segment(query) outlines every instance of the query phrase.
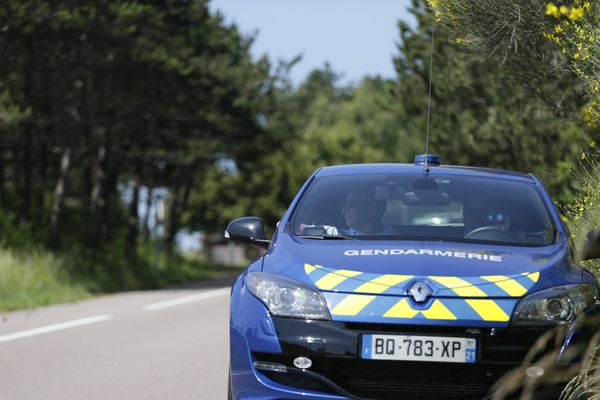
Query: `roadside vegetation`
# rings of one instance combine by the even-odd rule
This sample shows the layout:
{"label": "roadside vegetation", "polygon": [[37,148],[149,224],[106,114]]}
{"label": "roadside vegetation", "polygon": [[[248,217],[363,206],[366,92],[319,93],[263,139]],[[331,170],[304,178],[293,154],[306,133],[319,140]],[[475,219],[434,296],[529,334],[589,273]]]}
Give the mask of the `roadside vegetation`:
{"label": "roadside vegetation", "polygon": [[[584,242],[586,236],[591,229],[600,227],[600,154],[597,150],[592,148],[590,152],[586,152],[582,153],[582,160],[579,167],[574,173],[574,178],[580,184],[579,195],[573,202],[563,206],[566,221],[577,248],[581,248]],[[587,266],[594,270],[595,273],[600,276],[600,262],[597,260],[589,260]]]}
{"label": "roadside vegetation", "polygon": [[[570,181],[570,196],[565,196],[555,189],[551,191],[560,198],[565,220],[577,245],[581,246],[586,234],[600,223],[600,161],[597,145],[600,122],[600,4],[584,0],[564,0],[556,1],[534,0],[426,0],[438,26],[454,37],[454,42],[464,47],[465,51],[476,53],[481,60],[501,66],[503,70],[513,77],[512,82],[524,86],[536,86],[535,95],[545,101],[554,111],[555,119],[565,118],[573,121],[581,129],[585,129],[589,138],[589,143],[578,142],[580,156],[567,158],[565,165]],[[581,102],[572,103],[575,107],[565,107],[564,100],[572,95],[580,96]],[[590,264],[598,273],[595,261]]]}
{"label": "roadside vegetation", "polygon": [[95,250],[80,250],[76,252],[58,254],[47,249],[30,247],[24,248],[4,247],[0,252],[0,311],[8,311],[82,300],[93,296],[120,291],[155,289],[199,280],[231,275],[239,272],[241,265],[223,265],[207,262],[202,256],[195,254],[175,254],[171,255],[159,254],[155,247],[143,247],[135,265],[131,265],[126,259],[107,247],[103,254]]}
{"label": "roadside vegetation", "polygon": [[[398,23],[397,50],[393,58],[396,76],[390,79],[373,76],[349,86],[340,84],[340,77],[329,64],[314,71],[298,86],[291,83],[290,72],[301,59],[281,60],[251,57],[252,38],[209,11],[208,0],[114,1],[82,5],[68,1],[9,0],[0,7],[0,281],[0,312],[83,299],[94,295],[124,290],[149,289],[216,276],[236,269],[214,264],[199,255],[181,255],[175,241],[180,230],[203,231],[207,238],[220,236],[228,220],[243,215],[263,216],[267,230],[273,228],[301,184],[314,169],[329,164],[372,162],[411,162],[415,154],[424,153],[431,32],[435,30],[430,149],[446,163],[519,170],[536,173],[557,200],[578,249],[590,228],[600,226],[600,65],[600,3],[582,0],[412,0],[416,24]],[[585,391],[595,397],[600,392],[598,358],[590,355],[564,397],[575,398]],[[515,374],[511,389],[525,383],[535,399],[531,378]],[[600,275],[600,262],[586,264]]]}
{"label": "roadside vegetation", "polygon": [[[600,5],[596,2],[581,0],[428,0],[428,4],[438,25],[455,37],[455,42],[478,54],[481,58],[502,66],[519,84],[539,86],[536,95],[552,105],[558,118],[565,116],[588,130],[590,142],[582,146],[578,165],[574,165],[573,160],[567,162],[571,177],[572,196],[561,201],[565,221],[569,228],[577,248],[581,248],[589,229],[600,227],[600,164],[597,146],[600,123]],[[600,398],[600,360],[599,355],[600,334],[596,334],[588,347],[567,357],[582,357],[582,367],[563,392],[563,399]],[[542,374],[536,378],[518,371],[500,383],[501,399],[508,392],[521,388],[525,399],[535,398],[536,387],[552,379],[556,368],[555,355],[550,355],[536,365]],[[577,93],[583,101],[575,108],[568,110],[563,107],[562,100],[570,94]],[[598,276],[600,272],[600,261],[585,261],[586,266]],[[552,82],[556,90],[546,91],[544,82]],[[540,345],[543,349],[552,338],[548,337]],[[598,332],[598,321],[589,327]]]}
{"label": "roadside vegetation", "polygon": [[[445,163],[533,171],[563,205],[585,197],[573,175],[583,151],[598,134],[594,101],[598,51],[595,40],[587,41],[576,58],[581,29],[590,35],[597,9],[580,2],[566,3],[567,14],[538,0],[462,0],[414,1],[411,10],[417,23],[398,22],[397,50],[393,57],[396,73],[394,78],[368,77],[352,85],[342,85],[335,69],[325,64],[297,85],[291,83],[290,72],[301,59],[275,60],[251,55],[252,38],[208,9],[208,0],[115,1],[81,5],[66,1],[10,0],[0,10],[0,310],[30,307],[119,290],[151,288],[213,275],[224,268],[177,254],[176,237],[181,230],[204,231],[206,238],[220,237],[228,220],[243,215],[261,215],[268,230],[274,226],[303,181],[320,165],[368,162],[412,162],[414,155],[424,152],[431,29],[437,27],[434,55],[430,149]],[[498,21],[497,29],[489,29],[490,21]]]}
{"label": "roadside vegetation", "polygon": [[0,252],[0,294],[0,310],[7,311],[23,308],[30,308],[60,302],[69,302],[79,300],[89,296],[90,292],[80,284],[72,282],[68,275],[63,261],[50,252],[36,251],[18,254],[14,251],[6,249]]}

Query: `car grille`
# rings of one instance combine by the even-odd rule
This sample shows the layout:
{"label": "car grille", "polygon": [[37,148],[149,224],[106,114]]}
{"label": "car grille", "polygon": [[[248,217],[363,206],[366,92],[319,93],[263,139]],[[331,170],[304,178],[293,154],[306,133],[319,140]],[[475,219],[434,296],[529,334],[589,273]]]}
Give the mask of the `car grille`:
{"label": "car grille", "polygon": [[474,383],[454,383],[433,381],[391,380],[355,378],[346,381],[344,386],[352,393],[365,398],[390,399],[432,400],[435,399],[484,399],[488,393],[489,385]]}

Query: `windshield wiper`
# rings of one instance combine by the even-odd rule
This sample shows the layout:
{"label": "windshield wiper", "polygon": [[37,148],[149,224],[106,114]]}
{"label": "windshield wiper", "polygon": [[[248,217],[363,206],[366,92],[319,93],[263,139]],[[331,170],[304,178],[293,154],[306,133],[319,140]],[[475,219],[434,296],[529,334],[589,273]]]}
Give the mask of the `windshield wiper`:
{"label": "windshield wiper", "polygon": [[339,235],[296,235],[299,237],[311,239],[332,240],[359,240],[356,238],[347,236]]}

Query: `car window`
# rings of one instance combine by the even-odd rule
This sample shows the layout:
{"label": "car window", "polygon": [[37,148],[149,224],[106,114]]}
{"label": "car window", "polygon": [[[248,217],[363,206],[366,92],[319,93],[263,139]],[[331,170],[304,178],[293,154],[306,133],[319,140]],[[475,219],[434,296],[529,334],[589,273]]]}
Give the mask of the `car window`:
{"label": "car window", "polygon": [[363,174],[359,175],[329,176],[316,178],[303,196],[292,216],[292,232],[297,235],[308,236],[347,236],[364,239],[427,240],[502,244],[525,246],[544,246],[555,242],[556,227],[536,186],[531,183],[484,177],[399,174],[391,175]]}

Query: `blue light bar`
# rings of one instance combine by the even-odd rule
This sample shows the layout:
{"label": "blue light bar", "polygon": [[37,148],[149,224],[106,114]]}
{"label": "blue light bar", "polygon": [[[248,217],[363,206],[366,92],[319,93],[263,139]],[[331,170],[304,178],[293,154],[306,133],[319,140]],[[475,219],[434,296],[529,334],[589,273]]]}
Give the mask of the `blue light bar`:
{"label": "blue light bar", "polygon": [[420,155],[416,155],[414,161],[415,164],[420,165],[424,165],[425,163],[426,158],[428,162],[428,165],[433,166],[439,166],[440,164],[440,156],[429,154],[422,154]]}

